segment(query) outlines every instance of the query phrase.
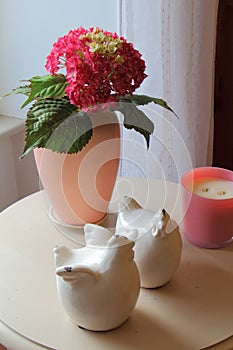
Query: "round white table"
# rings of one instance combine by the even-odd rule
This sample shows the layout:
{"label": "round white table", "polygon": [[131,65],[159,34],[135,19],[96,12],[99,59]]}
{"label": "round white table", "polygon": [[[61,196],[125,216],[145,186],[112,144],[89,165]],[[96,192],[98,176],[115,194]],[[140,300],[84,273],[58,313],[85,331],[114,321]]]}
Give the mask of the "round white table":
{"label": "round white table", "polygon": [[[193,247],[182,234],[183,247],[181,263],[173,279],[166,285],[157,289],[141,289],[138,302],[129,319],[119,328],[109,332],[92,332],[81,329],[73,324],[66,314],[57,296],[55,278],[55,268],[52,249],[58,244],[64,244],[70,247],[77,247],[76,236],[79,243],[83,232],[60,231],[58,226],[51,222],[48,215],[48,205],[42,192],[38,192],[16,203],[1,213],[0,218],[0,274],[1,278],[0,299],[0,343],[12,350],[38,350],[45,349],[78,350],[121,350],[153,350],[187,350],[209,348],[225,350],[233,348],[233,243],[222,249],[210,250]],[[163,206],[180,225],[182,218],[180,192],[180,187],[176,184],[155,180],[119,178],[109,210],[115,212],[119,199],[124,195],[133,196],[145,208],[155,211]]]}

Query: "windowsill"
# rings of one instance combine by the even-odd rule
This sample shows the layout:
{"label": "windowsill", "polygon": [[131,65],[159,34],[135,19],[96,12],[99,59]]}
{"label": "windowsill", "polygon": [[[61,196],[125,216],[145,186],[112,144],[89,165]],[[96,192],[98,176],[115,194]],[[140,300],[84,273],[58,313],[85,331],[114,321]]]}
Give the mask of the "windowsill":
{"label": "windowsill", "polygon": [[19,118],[7,116],[5,115],[0,115],[0,137],[12,136],[13,135],[23,130],[24,130],[24,120]]}

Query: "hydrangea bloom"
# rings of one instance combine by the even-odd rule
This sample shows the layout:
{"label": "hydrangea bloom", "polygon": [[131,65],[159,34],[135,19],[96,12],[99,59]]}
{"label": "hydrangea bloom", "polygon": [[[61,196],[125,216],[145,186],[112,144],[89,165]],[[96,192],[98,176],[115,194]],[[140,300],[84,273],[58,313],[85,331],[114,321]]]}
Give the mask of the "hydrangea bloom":
{"label": "hydrangea bloom", "polygon": [[[79,27],[56,41],[46,61],[46,68],[50,74],[42,76],[35,76],[28,80],[26,84],[15,89],[4,95],[17,94],[22,94],[26,96],[22,108],[33,102],[28,112],[25,124],[26,132],[26,140],[22,158],[34,148],[47,148],[60,153],[67,153],[71,154],[79,152],[89,141],[92,136],[92,121],[88,112],[99,110],[110,110],[120,112],[123,117],[123,126],[128,129],[133,129],[143,135],[149,148],[150,138],[154,130],[154,124],[139,107],[151,103],[156,104],[169,111],[174,112],[163,99],[144,95],[135,94],[134,91],[139,87],[146,76],[145,71],[145,63],[138,51],[122,37],[110,32],[94,27],[87,30]],[[65,134],[57,132],[58,127],[66,121]],[[71,138],[81,134],[83,134],[71,146],[70,142]],[[58,73],[59,69],[63,71]]]}
{"label": "hydrangea bloom", "polygon": [[51,52],[47,58],[46,64],[46,68],[51,75],[55,75],[59,69],[65,68],[67,84],[66,91],[71,103],[84,110],[91,106],[101,103],[105,103],[115,101],[118,96],[131,95],[140,85],[146,76],[145,71],[145,63],[139,51],[135,50],[132,44],[127,42],[123,37],[120,37],[115,33],[108,32],[96,27],[87,30],[81,27],[75,30],[72,30],[66,35],[58,39],[54,45]]}

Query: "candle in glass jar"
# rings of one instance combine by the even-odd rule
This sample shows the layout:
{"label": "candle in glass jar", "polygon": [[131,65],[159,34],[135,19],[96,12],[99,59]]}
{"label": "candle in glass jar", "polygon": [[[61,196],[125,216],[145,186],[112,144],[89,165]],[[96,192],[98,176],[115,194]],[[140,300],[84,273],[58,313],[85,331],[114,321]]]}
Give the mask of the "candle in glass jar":
{"label": "candle in glass jar", "polygon": [[193,189],[193,193],[200,196],[207,198],[220,200],[222,199],[226,199],[233,198],[233,182],[221,179],[215,178],[202,178],[204,179],[199,179],[195,184]]}
{"label": "candle in glass jar", "polygon": [[184,215],[182,224],[184,233],[188,240],[193,244],[200,247],[211,248],[220,248],[232,242],[233,240],[233,172],[227,169],[211,167],[204,167],[190,170],[190,171],[183,175],[181,180],[182,192],[182,199]]}

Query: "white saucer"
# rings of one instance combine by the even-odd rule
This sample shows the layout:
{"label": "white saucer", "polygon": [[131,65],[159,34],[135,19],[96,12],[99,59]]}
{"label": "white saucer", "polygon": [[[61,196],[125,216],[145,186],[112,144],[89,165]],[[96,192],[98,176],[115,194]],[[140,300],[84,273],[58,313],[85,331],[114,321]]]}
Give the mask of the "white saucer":
{"label": "white saucer", "polygon": [[[74,242],[79,244],[80,245],[85,246],[84,231],[84,224],[83,226],[75,225],[68,224],[61,221],[56,218],[53,211],[53,210],[52,206],[49,210],[48,214],[49,218],[56,228],[67,238]],[[111,213],[107,213],[104,217],[103,219],[96,223],[96,225],[100,225],[110,230],[115,231],[115,227],[116,219],[117,218],[116,214]]]}

